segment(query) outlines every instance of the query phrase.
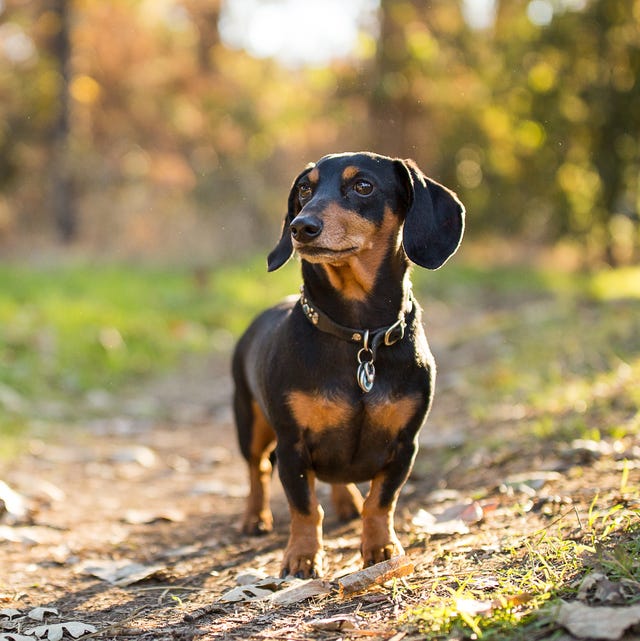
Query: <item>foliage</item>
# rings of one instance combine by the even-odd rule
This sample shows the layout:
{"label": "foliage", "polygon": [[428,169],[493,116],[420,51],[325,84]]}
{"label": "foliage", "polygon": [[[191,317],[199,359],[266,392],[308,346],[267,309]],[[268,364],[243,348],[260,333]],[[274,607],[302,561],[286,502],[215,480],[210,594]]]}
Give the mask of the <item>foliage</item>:
{"label": "foliage", "polygon": [[[281,215],[289,180],[308,160],[329,152],[358,147],[415,158],[428,172],[460,192],[469,209],[470,234],[488,230],[543,243],[566,237],[579,241],[586,262],[601,257],[610,263],[636,260],[638,252],[640,89],[640,5],[637,0],[592,0],[582,3],[496,1],[494,19],[481,29],[464,19],[463,2],[411,0],[380,1],[378,24],[365,25],[353,57],[319,67],[285,68],[275,60],[255,59],[226,45],[217,30],[223,3],[179,0],[157,4],[141,1],[57,0],[51,3],[27,3],[8,0],[0,5],[3,23],[0,36],[0,240],[51,232],[52,183],[66,175],[80,208],[80,238],[93,247],[128,254],[182,252],[182,256],[232,256],[249,246],[264,245],[263,231]],[[55,39],[60,29],[59,6],[71,10],[70,76],[64,81]],[[62,150],[53,144],[63,95],[70,97],[70,132]]]}
{"label": "foliage", "polygon": [[261,269],[253,262],[204,274],[186,269],[173,269],[147,266],[71,264],[54,268],[5,266],[0,269],[0,431],[14,430],[27,419],[47,418],[47,401],[63,400],[68,407],[73,407],[94,390],[120,391],[125,384],[155,376],[188,355],[228,351],[249,317],[256,309],[296,289],[292,269],[284,269],[268,281],[257,277]]}
{"label": "foliage", "polygon": [[[176,364],[187,355],[229,350],[254,313],[284,296],[296,293],[299,276],[296,262],[268,275],[261,258],[211,270],[115,264],[68,263],[64,266],[4,266],[0,268],[0,418],[3,432],[45,412],[46,399],[79,399],[96,389],[121,390],[124,384],[150,377]],[[417,297],[427,301],[426,320],[431,306],[465,304],[465,309],[486,309],[492,301],[521,296],[523,300],[555,301],[549,305],[527,302],[526,306],[493,311],[476,321],[469,317],[464,335],[466,343],[486,364],[480,368],[465,366],[471,393],[463,401],[474,420],[491,424],[497,419],[486,408],[511,406],[523,412],[523,423],[534,438],[573,438],[609,434],[618,437],[640,430],[635,409],[640,401],[633,383],[640,374],[640,340],[637,323],[640,278],[636,268],[602,272],[590,276],[566,274],[562,277],[544,270],[505,268],[486,269],[459,262],[434,275],[415,271]]]}
{"label": "foliage", "polygon": [[[609,519],[616,513],[615,523],[606,533],[596,524],[589,524],[588,531],[580,534],[580,538],[593,540],[593,546],[542,531],[523,541],[520,547],[502,550],[503,564],[498,567],[492,567],[489,573],[481,569],[463,578],[436,580],[420,605],[406,615],[405,624],[412,628],[419,628],[425,639],[480,638],[485,640],[547,638],[554,632],[554,614],[562,598],[575,598],[582,581],[595,569],[604,571],[597,580],[611,581],[610,586],[619,590],[619,580],[624,579],[635,588],[626,602],[633,602],[640,586],[640,569],[637,560],[639,513],[618,504],[605,511],[603,519]],[[600,555],[607,560],[599,564],[592,562],[597,549],[604,550]],[[581,590],[577,597],[586,600],[587,594]],[[618,567],[625,568],[622,574]]]}

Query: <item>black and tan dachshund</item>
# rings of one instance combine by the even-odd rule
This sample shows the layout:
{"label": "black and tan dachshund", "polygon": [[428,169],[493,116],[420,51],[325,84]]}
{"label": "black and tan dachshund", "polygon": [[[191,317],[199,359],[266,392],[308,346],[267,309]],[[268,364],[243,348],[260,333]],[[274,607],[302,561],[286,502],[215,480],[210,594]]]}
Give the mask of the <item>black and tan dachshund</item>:
{"label": "black and tan dachshund", "polygon": [[[414,162],[363,152],[330,155],[307,167],[293,182],[280,241],[268,257],[268,271],[279,269],[296,251],[300,258],[303,281],[301,294],[261,313],[239,341],[233,357],[234,405],[240,448],[249,465],[250,493],[242,531],[256,535],[272,530],[269,490],[274,457],[290,508],[290,535],[282,565],[282,574],[309,577],[322,574],[322,510],[315,493],[315,478],[331,483],[333,501],[339,518],[346,519],[362,514],[361,550],[365,566],[405,553],[394,531],[394,512],[398,495],[412,468],[417,449],[417,436],[429,410],[434,389],[435,365],[421,324],[421,310],[413,296],[409,277],[411,263],[437,270],[459,247],[464,227],[464,207],[453,192],[423,175]],[[364,501],[355,484],[370,481],[370,490]]]}

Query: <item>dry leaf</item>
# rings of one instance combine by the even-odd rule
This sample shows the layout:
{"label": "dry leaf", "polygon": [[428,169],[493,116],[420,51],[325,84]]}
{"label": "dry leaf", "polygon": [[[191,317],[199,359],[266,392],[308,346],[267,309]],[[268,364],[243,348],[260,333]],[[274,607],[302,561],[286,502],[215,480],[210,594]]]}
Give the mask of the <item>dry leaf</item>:
{"label": "dry leaf", "polygon": [[126,559],[119,560],[96,560],[88,561],[80,565],[77,569],[78,572],[91,575],[115,585],[122,586],[126,586],[144,580],[165,569],[165,566],[159,565],[147,566],[132,562]]}
{"label": "dry leaf", "polygon": [[354,617],[343,615],[338,615],[333,617],[321,619],[316,619],[309,622],[308,625],[315,630],[331,631],[352,630],[357,629],[357,623]]}
{"label": "dry leaf", "polygon": [[528,593],[520,593],[520,594],[509,596],[504,596],[491,600],[478,600],[470,598],[460,598],[455,601],[457,611],[462,614],[467,614],[471,616],[490,616],[495,610],[512,608],[520,606],[530,601],[534,597]]}
{"label": "dry leaf", "polygon": [[27,615],[30,619],[38,621],[43,621],[47,615],[59,615],[59,611],[54,608],[40,607],[36,607],[30,611]]}
{"label": "dry leaf", "polygon": [[455,606],[457,611],[462,614],[467,614],[471,616],[476,616],[480,615],[487,616],[491,613],[496,605],[494,601],[481,601],[469,598],[460,598],[455,600]]}
{"label": "dry leaf", "polygon": [[92,633],[98,631],[95,626],[77,621],[66,622],[39,626],[24,631],[29,635],[34,635],[41,639],[46,637],[50,641],[59,641],[63,638],[65,630],[75,639],[87,633]]}
{"label": "dry leaf", "polygon": [[134,445],[120,449],[111,456],[110,460],[117,463],[136,463],[142,467],[147,468],[153,468],[157,463],[157,457],[154,451],[149,447],[138,445]]}
{"label": "dry leaf", "polygon": [[[237,602],[270,601],[273,605],[283,606],[299,602],[309,598],[329,593],[331,584],[320,580],[282,579],[271,577],[265,577],[254,583],[244,583],[224,593],[219,600],[223,602]],[[242,581],[247,577],[239,576],[237,581]]]}
{"label": "dry leaf", "polygon": [[271,590],[273,592],[285,588],[291,584],[291,580],[267,576],[260,579],[254,584],[259,588]]}
{"label": "dry leaf", "polygon": [[620,604],[624,604],[627,600],[625,596],[624,587],[623,583],[610,581],[604,574],[595,572],[584,578],[580,586],[577,596],[578,600],[589,602],[602,603],[611,605]]}
{"label": "dry leaf", "polygon": [[598,639],[614,641],[621,638],[625,631],[630,627],[640,623],[640,604],[624,607],[592,607],[580,602],[562,602],[556,616],[556,622],[565,628],[574,636],[580,638]]}
{"label": "dry leaf", "polygon": [[28,513],[27,505],[24,497],[13,489],[4,481],[0,480],[0,515],[6,515],[11,522],[17,521],[25,518]]}
{"label": "dry leaf", "polygon": [[268,577],[264,572],[254,569],[248,569],[240,573],[236,577],[236,583],[241,586],[246,585],[254,584]]}
{"label": "dry leaf", "polygon": [[341,596],[345,594],[361,591],[367,589],[372,586],[382,584],[392,579],[406,576],[413,573],[414,569],[414,565],[412,561],[405,556],[399,556],[374,565],[357,572],[352,573],[337,580]]}
{"label": "dry leaf", "polygon": [[477,501],[456,504],[446,509],[442,512],[434,515],[436,523],[441,524],[460,521],[466,524],[476,523],[482,520],[484,516],[483,509]]}
{"label": "dry leaf", "polygon": [[446,521],[441,521],[434,515],[424,509],[420,509],[412,520],[412,524],[424,532],[431,535],[442,535],[465,534],[469,534],[469,528],[462,519],[457,518]]}
{"label": "dry leaf", "polygon": [[231,589],[225,593],[220,597],[219,601],[224,603],[247,602],[265,600],[273,595],[273,591],[263,588],[259,588],[254,585],[242,585]]}
{"label": "dry leaf", "polygon": [[183,522],[185,519],[185,515],[182,511],[169,509],[158,512],[154,512],[146,510],[136,510],[132,509],[126,511],[123,520],[126,523],[133,525],[151,524],[159,521],[178,522]]}
{"label": "dry leaf", "polygon": [[314,597],[325,595],[330,592],[330,584],[319,579],[313,580],[298,580],[288,587],[272,595],[270,600],[274,605],[283,606],[290,605]]}
{"label": "dry leaf", "polygon": [[12,608],[5,608],[0,610],[0,618],[3,618],[12,619],[16,617],[21,616],[21,612],[19,610]]}
{"label": "dry leaf", "polygon": [[562,480],[562,475],[557,472],[549,471],[534,472],[514,475],[507,478],[504,482],[504,486],[511,487],[528,495],[535,495],[536,492],[543,488],[545,484],[551,481],[555,481]]}

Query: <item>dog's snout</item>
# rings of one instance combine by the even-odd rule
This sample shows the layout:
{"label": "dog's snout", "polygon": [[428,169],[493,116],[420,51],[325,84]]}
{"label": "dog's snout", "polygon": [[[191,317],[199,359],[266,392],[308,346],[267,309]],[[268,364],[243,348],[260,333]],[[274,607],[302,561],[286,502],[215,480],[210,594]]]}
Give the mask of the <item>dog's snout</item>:
{"label": "dog's snout", "polygon": [[323,228],[323,223],[319,218],[313,215],[298,215],[292,222],[290,226],[292,236],[297,241],[301,243],[307,243],[318,237]]}

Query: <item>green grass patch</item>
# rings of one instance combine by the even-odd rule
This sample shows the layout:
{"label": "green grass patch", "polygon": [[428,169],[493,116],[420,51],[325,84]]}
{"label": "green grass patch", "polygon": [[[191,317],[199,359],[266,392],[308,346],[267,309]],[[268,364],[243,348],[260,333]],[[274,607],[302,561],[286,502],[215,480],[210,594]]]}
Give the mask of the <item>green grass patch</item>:
{"label": "green grass patch", "polygon": [[[43,416],[42,403],[50,398],[72,404],[95,388],[116,392],[132,381],[139,381],[175,367],[185,355],[227,351],[256,312],[289,294],[296,294],[300,280],[297,262],[268,275],[263,256],[236,264],[216,266],[198,273],[189,268],[113,264],[5,265],[0,267],[0,429],[4,436]],[[609,271],[589,276],[565,274],[523,267],[488,267],[453,262],[440,272],[414,269],[416,292],[427,308],[435,302],[446,305],[470,320],[456,335],[459,346],[487,350],[483,367],[471,368],[469,411],[478,421],[499,402],[525,404],[537,416],[531,429],[553,436],[558,428],[555,417],[563,413],[574,416],[561,424],[576,435],[593,428],[584,418],[586,403],[591,413],[604,416],[615,405],[619,434],[639,429],[631,409],[640,402],[640,392],[629,383],[640,377],[640,338],[637,320],[640,310],[640,270]],[[474,321],[478,309],[485,311]]]}
{"label": "green grass patch", "polygon": [[619,504],[600,513],[593,504],[589,518],[580,534],[567,537],[544,530],[503,545],[491,562],[483,563],[476,571],[461,573],[461,578],[444,577],[434,580],[418,606],[408,611],[403,624],[411,631],[418,630],[426,641],[435,641],[447,639],[522,640],[553,637],[560,632],[553,616],[561,600],[589,599],[591,595],[583,589],[585,577],[594,577],[594,583],[606,581],[609,589],[620,589],[618,605],[636,602],[640,597],[640,566],[638,562],[640,541],[640,513]]}
{"label": "green grass patch", "polygon": [[[538,439],[558,440],[616,438],[640,434],[640,385],[640,322],[640,269],[627,269],[591,274],[563,274],[556,278],[542,271],[534,272],[530,288],[526,277],[517,280],[522,284],[514,289],[513,273],[502,282],[497,270],[484,271],[485,285],[474,275],[474,287],[444,302],[451,303],[468,322],[457,335],[453,347],[466,350],[471,356],[471,363],[464,373],[467,378],[467,411],[479,423],[501,422],[500,414],[521,415],[519,435]],[[504,434],[498,434],[498,440],[504,440]]]}
{"label": "green grass patch", "polygon": [[5,443],[31,421],[46,418],[45,404],[52,399],[72,406],[90,390],[101,389],[116,392],[132,382],[154,376],[176,366],[185,355],[227,351],[254,311],[295,290],[296,277],[294,269],[287,268],[268,280],[263,260],[248,263],[211,269],[204,276],[190,269],[131,265],[70,264],[51,266],[3,265],[0,269],[0,432]]}

